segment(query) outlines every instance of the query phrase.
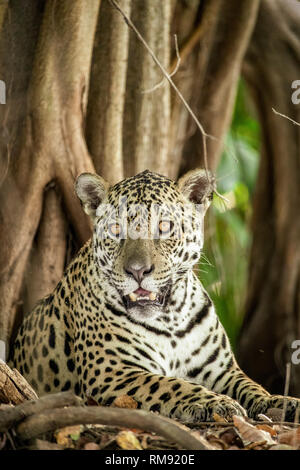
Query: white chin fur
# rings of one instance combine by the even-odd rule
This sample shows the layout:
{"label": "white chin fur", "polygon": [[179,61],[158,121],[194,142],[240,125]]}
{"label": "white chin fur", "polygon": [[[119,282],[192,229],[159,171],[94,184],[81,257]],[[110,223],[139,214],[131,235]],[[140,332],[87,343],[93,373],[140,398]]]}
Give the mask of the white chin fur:
{"label": "white chin fur", "polygon": [[141,321],[145,320],[154,319],[158,317],[161,312],[159,308],[156,306],[145,306],[145,307],[137,305],[138,306],[133,306],[127,310],[128,313],[130,317],[137,321]]}

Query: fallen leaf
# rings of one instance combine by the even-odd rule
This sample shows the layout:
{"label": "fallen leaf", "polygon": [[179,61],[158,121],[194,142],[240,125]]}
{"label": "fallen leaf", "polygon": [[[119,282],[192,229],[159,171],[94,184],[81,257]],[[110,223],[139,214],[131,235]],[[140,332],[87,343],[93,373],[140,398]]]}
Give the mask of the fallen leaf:
{"label": "fallen leaf", "polygon": [[272,423],[272,419],[266,415],[262,413],[261,413],[259,414],[258,414],[257,418],[260,420],[264,421],[268,421],[268,422]]}
{"label": "fallen leaf", "polygon": [[138,403],[131,397],[127,395],[122,395],[118,397],[113,401],[112,406],[118,407],[120,408],[137,409]]}
{"label": "fallen leaf", "polygon": [[73,442],[71,441],[78,440],[83,429],[83,425],[77,425],[75,426],[70,426],[57,430],[55,433],[56,442],[60,445],[64,446],[65,447],[71,447],[73,446]]}
{"label": "fallen leaf", "polygon": [[70,437],[63,434],[64,433],[60,434],[59,431],[55,436],[57,444],[58,444],[64,447],[72,447],[73,445],[73,443]]}
{"label": "fallen leaf", "polygon": [[206,447],[207,449],[212,450],[218,450],[219,448],[220,447],[216,447],[209,442],[208,440],[208,436],[203,436],[198,432],[200,431],[194,431],[190,434],[194,437]]}
{"label": "fallen leaf", "polygon": [[122,431],[120,432],[119,432],[116,438],[117,443],[121,449],[128,450],[142,450],[142,447],[139,441],[135,435],[132,431]]}
{"label": "fallen leaf", "polygon": [[83,449],[86,450],[100,450],[100,449],[99,445],[93,442],[89,442],[85,444]]}
{"label": "fallen leaf", "polygon": [[213,420],[216,422],[227,423],[228,421],[223,417],[216,413],[213,413]]}
{"label": "fallen leaf", "polygon": [[242,440],[235,427],[231,427],[229,428],[224,430],[219,433],[219,436],[227,445],[232,446],[237,446],[241,448],[244,447],[243,444]]}
{"label": "fallen leaf", "polygon": [[266,443],[266,441],[265,440],[261,440],[263,441],[252,442],[248,444],[248,445],[244,447],[244,450],[263,450]]}
{"label": "fallen leaf", "polygon": [[273,428],[270,426],[266,424],[259,424],[255,426],[257,427],[255,428],[262,430],[263,430],[267,432],[272,436],[276,436],[277,435],[277,431]]}
{"label": "fallen leaf", "polygon": [[135,434],[141,434],[145,432],[141,429],[135,428],[121,427],[121,429],[126,430],[132,431]]}
{"label": "fallen leaf", "polygon": [[141,441],[141,445],[143,449],[148,449],[149,445],[151,446],[154,440],[157,444],[157,442],[165,442],[165,438],[161,436],[146,432],[142,431],[141,436],[140,434]]}
{"label": "fallen leaf", "polygon": [[83,435],[81,435],[79,439],[76,442],[76,448],[81,450],[82,449],[84,448],[85,444],[89,443],[90,441],[91,443],[91,438]]}
{"label": "fallen leaf", "polygon": [[300,445],[300,428],[298,428],[293,430],[285,432],[279,435],[278,439],[279,443],[283,444],[287,444],[292,446],[295,447],[299,447]]}
{"label": "fallen leaf", "polygon": [[113,435],[107,433],[103,433],[105,434],[102,434],[100,444],[99,442],[99,446],[100,450],[105,449],[111,445],[113,443],[115,443],[116,437],[116,435],[111,436]]}
{"label": "fallen leaf", "polygon": [[214,448],[224,450],[228,449],[228,444],[227,446],[226,442],[221,439],[214,436],[207,436],[207,441],[208,441],[210,445],[214,446]]}
{"label": "fallen leaf", "polygon": [[271,445],[276,443],[271,437],[269,433],[263,430],[258,429],[250,423],[246,422],[244,418],[239,416],[233,416],[233,420],[234,424],[238,429],[240,433],[243,440],[248,441],[247,445],[244,441],[245,447],[250,443],[257,443],[259,446],[264,440],[266,444]]}

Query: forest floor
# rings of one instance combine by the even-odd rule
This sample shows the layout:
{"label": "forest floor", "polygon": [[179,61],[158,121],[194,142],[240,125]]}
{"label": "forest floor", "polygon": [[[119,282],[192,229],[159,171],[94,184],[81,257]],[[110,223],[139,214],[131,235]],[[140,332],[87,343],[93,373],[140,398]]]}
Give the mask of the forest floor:
{"label": "forest floor", "polygon": [[[300,449],[300,424],[283,422],[283,410],[270,410],[267,415],[260,415],[258,421],[234,415],[232,422],[228,422],[218,415],[214,415],[214,422],[185,425],[176,420],[161,417],[158,413],[147,413],[137,409],[137,403],[130,397],[124,395],[116,400],[111,407],[98,407],[92,399],[88,399],[88,406],[82,404],[82,400],[68,391],[39,398],[24,379],[16,370],[11,370],[5,363],[0,363],[0,450],[115,450],[198,450],[202,449],[213,450],[295,450]],[[92,420],[95,424],[85,424]]]}
{"label": "forest floor", "polygon": [[[75,425],[68,426],[27,441],[21,441],[13,428],[0,434],[0,450],[94,450],[187,450],[185,446],[170,441],[156,434],[134,429],[102,425]],[[295,427],[289,424],[258,424],[252,425],[242,418],[238,425],[231,423],[210,423],[194,426],[192,431],[194,436],[198,434],[206,445],[208,450],[296,450],[300,448],[300,427]]]}

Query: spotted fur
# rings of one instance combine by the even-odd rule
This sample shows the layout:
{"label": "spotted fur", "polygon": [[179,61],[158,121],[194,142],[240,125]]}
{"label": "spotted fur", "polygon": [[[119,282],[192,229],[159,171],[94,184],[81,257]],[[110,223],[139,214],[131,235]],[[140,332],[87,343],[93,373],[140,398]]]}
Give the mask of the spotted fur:
{"label": "spotted fur", "polygon": [[[52,293],[40,301],[31,313],[24,318],[14,345],[12,362],[28,380],[40,395],[58,391],[71,390],[85,399],[90,396],[101,405],[110,405],[118,396],[126,394],[134,398],[141,409],[157,411],[164,415],[187,421],[213,420],[214,412],[227,418],[235,414],[246,414],[253,418],[270,408],[283,406],[283,396],[273,396],[246,376],[238,366],[231,350],[228,338],[216,314],[211,300],[191,268],[199,259],[203,243],[203,218],[212,196],[212,191],[205,172],[196,169],[176,182],[151,172],[146,171],[110,187],[103,179],[95,175],[83,174],[77,179],[76,190],[84,209],[94,221],[94,236],[79,252]],[[115,219],[113,209],[122,206],[126,199],[127,207],[140,203],[150,210],[153,204],[165,204],[163,217],[168,217],[172,222],[172,232],[165,238],[146,237],[128,238],[128,227],[118,226],[119,237],[107,236]],[[150,215],[141,211],[127,212],[126,221],[136,229],[143,230]],[[129,302],[128,295],[140,288],[157,293],[157,303],[149,301]],[[191,217],[190,231],[183,228],[181,208],[194,208],[196,203],[198,209]],[[293,419],[299,400],[288,397],[286,419]]]}

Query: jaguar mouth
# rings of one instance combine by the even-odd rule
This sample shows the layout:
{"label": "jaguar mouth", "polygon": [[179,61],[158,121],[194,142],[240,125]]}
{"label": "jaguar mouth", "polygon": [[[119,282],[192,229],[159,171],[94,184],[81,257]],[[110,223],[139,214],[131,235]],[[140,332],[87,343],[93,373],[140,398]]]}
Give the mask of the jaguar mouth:
{"label": "jaguar mouth", "polygon": [[131,293],[127,295],[123,296],[124,303],[127,309],[139,306],[140,307],[154,306],[161,307],[164,305],[166,294],[153,292],[144,289],[140,287]]}

